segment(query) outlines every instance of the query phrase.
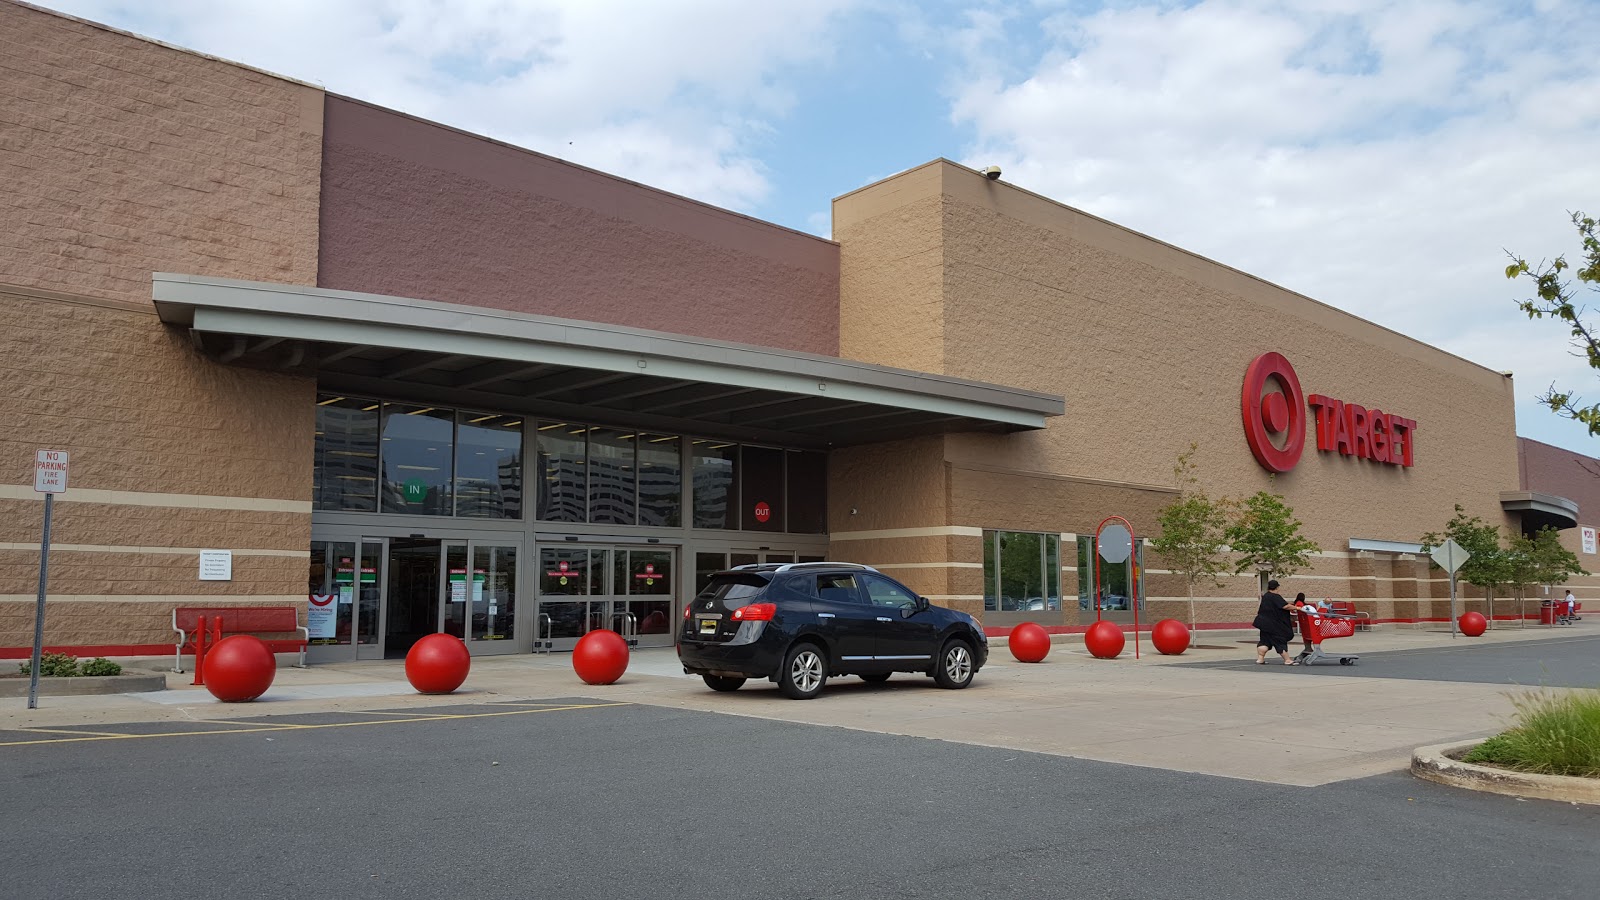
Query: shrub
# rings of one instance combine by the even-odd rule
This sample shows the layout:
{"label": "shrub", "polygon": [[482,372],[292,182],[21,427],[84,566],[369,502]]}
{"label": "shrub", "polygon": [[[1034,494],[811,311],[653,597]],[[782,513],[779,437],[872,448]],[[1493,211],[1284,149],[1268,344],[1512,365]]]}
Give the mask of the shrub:
{"label": "shrub", "polygon": [[82,663],[80,669],[80,674],[84,676],[116,676],[122,674],[122,666],[103,657],[99,657]]}
{"label": "shrub", "polygon": [[1516,726],[1486,741],[1463,757],[1464,762],[1486,764],[1533,773],[1600,778],[1600,691],[1586,690],[1560,694],[1530,694],[1513,700],[1516,710]]}
{"label": "shrub", "polygon": [[[71,677],[79,674],[77,658],[68,654],[56,653],[45,653],[41,655],[40,673],[41,677]],[[19,665],[19,670],[22,675],[31,675],[31,662],[24,662]]]}

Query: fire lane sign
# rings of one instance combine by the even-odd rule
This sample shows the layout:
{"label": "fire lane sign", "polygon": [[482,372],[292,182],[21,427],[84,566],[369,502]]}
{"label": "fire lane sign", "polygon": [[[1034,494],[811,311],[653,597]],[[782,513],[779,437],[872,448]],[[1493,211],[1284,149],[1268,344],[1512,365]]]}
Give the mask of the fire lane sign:
{"label": "fire lane sign", "polygon": [[34,491],[41,493],[64,493],[67,489],[69,461],[69,451],[39,449],[36,454]]}

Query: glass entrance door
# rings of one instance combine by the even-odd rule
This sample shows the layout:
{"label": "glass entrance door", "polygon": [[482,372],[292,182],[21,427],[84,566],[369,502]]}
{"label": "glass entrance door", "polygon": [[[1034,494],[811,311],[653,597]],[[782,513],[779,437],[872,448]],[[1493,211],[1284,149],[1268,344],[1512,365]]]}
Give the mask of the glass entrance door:
{"label": "glass entrance door", "polygon": [[447,552],[458,552],[464,556],[465,544],[426,538],[390,538],[389,543],[383,648],[383,656],[388,659],[403,658],[419,638],[439,630],[440,607],[444,597],[446,568],[444,557]]}
{"label": "glass entrance door", "polygon": [[579,637],[594,629],[609,629],[636,639],[638,647],[671,646],[674,634],[676,550],[659,548],[546,546],[540,548],[534,649],[571,650]]}
{"label": "glass entrance door", "polygon": [[307,626],[309,634],[308,661],[313,663],[344,662],[359,658],[381,658],[382,650],[380,643],[385,542],[381,539],[352,539],[346,540],[313,540],[311,548],[309,572]]}
{"label": "glass entrance door", "polygon": [[442,631],[464,639],[473,651],[502,649],[511,646],[515,639],[516,605],[517,545],[473,541],[451,541],[445,543],[446,591],[443,601]]}

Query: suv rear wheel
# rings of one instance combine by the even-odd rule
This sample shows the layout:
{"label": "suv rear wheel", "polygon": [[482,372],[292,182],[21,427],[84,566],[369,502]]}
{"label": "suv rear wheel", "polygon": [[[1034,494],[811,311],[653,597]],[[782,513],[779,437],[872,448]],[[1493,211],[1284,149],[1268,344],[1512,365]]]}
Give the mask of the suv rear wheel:
{"label": "suv rear wheel", "polygon": [[799,643],[789,650],[779,677],[779,687],[783,694],[792,699],[812,699],[820,693],[827,678],[827,662],[821,650],[813,643]]}
{"label": "suv rear wheel", "polygon": [[707,686],[718,692],[730,692],[738,690],[748,679],[741,677],[726,677],[707,674],[702,677]]}
{"label": "suv rear wheel", "polygon": [[970,645],[958,638],[947,641],[942,650],[934,672],[935,681],[941,688],[958,689],[967,687],[972,681],[974,674],[973,658]]}

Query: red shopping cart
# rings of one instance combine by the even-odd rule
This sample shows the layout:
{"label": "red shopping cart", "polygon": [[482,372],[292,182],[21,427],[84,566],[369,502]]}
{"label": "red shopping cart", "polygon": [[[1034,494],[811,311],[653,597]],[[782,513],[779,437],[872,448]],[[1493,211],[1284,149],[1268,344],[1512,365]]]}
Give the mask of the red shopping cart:
{"label": "red shopping cart", "polygon": [[1296,659],[1297,664],[1304,665],[1337,660],[1340,665],[1352,665],[1359,657],[1354,655],[1342,656],[1325,653],[1322,648],[1323,640],[1352,637],[1355,633],[1358,621],[1357,617],[1310,612],[1299,610],[1297,616],[1301,635],[1311,641],[1310,650],[1303,650]]}

